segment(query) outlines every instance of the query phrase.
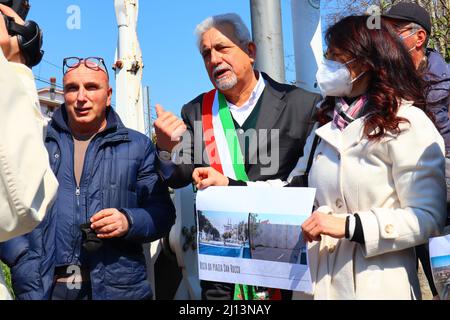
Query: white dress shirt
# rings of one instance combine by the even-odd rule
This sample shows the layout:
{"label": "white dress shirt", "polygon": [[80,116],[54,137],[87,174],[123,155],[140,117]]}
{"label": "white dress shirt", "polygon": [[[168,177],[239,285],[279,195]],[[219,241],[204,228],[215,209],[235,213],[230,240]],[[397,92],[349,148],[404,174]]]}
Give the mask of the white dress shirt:
{"label": "white dress shirt", "polygon": [[261,74],[259,74],[259,79],[249,98],[243,105],[239,107],[227,101],[227,104],[234,119],[241,127],[245,121],[251,113],[255,107],[265,88],[265,83],[263,78]]}

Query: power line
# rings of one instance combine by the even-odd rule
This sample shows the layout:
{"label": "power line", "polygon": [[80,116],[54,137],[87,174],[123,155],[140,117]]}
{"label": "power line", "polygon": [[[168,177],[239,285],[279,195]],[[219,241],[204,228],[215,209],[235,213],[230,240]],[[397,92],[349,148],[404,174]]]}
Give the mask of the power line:
{"label": "power line", "polygon": [[[35,76],[35,80],[37,81],[51,85],[53,84],[47,80],[45,80],[39,77]],[[55,84],[56,86],[57,87],[61,89],[63,89],[63,86],[59,84]]]}
{"label": "power line", "polygon": [[51,62],[45,59],[42,59],[42,61],[60,70],[64,70],[63,69],[62,67]]}

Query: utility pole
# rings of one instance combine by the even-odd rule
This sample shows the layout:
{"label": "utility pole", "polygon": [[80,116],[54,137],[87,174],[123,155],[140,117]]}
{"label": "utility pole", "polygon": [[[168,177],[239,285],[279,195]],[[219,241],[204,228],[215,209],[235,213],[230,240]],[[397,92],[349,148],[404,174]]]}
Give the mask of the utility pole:
{"label": "utility pole", "polygon": [[114,67],[116,78],[116,111],[120,116],[126,127],[132,128],[145,134],[144,114],[142,92],[142,76],[143,66],[142,55],[137,35],[137,25],[139,5],[138,0],[114,0],[117,22],[119,31],[118,44],[116,55],[116,60]]}
{"label": "utility pole", "polygon": [[280,0],[250,0],[253,41],[257,44],[257,52],[255,64],[256,69],[264,72],[277,81],[283,83],[285,82],[285,71],[284,54],[281,12]]}
{"label": "utility pole", "polygon": [[[116,60],[114,67],[116,78],[116,110],[126,127],[136,130],[146,135],[146,126],[144,118],[143,93],[142,86],[142,75],[143,67],[142,54],[137,35],[137,25],[139,6],[138,0],[114,0],[117,22],[119,31],[118,44],[116,55]],[[161,240],[156,241],[144,244],[144,252],[146,259],[148,279],[154,289],[155,287],[155,263],[162,249]],[[154,293],[154,298],[157,298],[156,289]]]}

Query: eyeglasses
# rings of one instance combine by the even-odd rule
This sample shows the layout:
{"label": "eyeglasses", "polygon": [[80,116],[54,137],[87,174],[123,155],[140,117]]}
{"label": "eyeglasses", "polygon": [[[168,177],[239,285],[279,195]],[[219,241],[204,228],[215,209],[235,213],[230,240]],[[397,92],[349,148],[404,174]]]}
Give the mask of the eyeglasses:
{"label": "eyeglasses", "polygon": [[[327,51],[323,53],[323,58],[325,58],[327,60],[337,61],[339,59],[336,59],[342,57],[342,55],[337,55],[334,53],[327,50]],[[345,62],[339,62],[345,65],[347,65],[357,60],[355,59],[357,58],[351,58]]]}
{"label": "eyeglasses", "polygon": [[64,76],[70,69],[78,68],[83,62],[87,68],[98,71],[99,70],[103,70],[107,75],[109,79],[109,74],[103,58],[99,57],[89,57],[85,58],[73,57],[68,57],[63,59],[63,72]]}
{"label": "eyeglasses", "polygon": [[401,34],[406,31],[411,31],[413,34],[423,28],[422,27],[414,23],[410,23],[406,24],[394,25],[394,27],[397,32],[397,34]]}

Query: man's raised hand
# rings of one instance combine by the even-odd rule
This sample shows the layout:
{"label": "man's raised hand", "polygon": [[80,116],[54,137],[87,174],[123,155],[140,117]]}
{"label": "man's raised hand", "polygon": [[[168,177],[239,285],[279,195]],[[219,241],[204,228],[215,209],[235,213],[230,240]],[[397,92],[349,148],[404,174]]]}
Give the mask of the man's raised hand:
{"label": "man's raised hand", "polygon": [[172,113],[164,110],[161,105],[157,104],[155,108],[156,110],[157,118],[154,124],[155,131],[157,140],[157,145],[160,150],[171,152],[175,146],[179,143],[183,134],[187,129],[187,128],[183,121],[177,117]]}

